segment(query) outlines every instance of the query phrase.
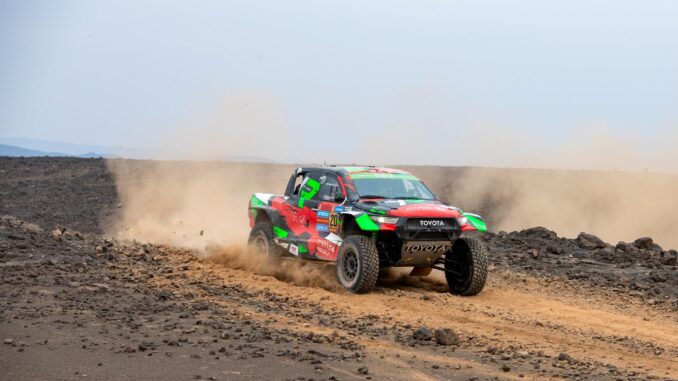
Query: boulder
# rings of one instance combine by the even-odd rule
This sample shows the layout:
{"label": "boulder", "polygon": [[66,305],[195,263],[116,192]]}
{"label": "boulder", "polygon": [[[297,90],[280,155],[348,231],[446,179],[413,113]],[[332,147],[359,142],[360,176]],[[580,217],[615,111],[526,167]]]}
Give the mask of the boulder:
{"label": "boulder", "polygon": [[653,239],[649,237],[642,237],[635,240],[634,244],[637,248],[641,249],[650,250],[653,248],[653,243],[654,245]]}
{"label": "boulder", "polygon": [[584,233],[586,232],[581,232],[578,236],[575,241],[578,246],[584,249],[590,250],[597,249],[601,249],[607,247],[607,244],[603,240],[596,236],[592,234]]}
{"label": "boulder", "polygon": [[427,341],[432,339],[433,337],[433,333],[429,329],[425,327],[422,327],[418,329],[413,333],[413,338],[416,340],[423,341]]}
{"label": "boulder", "polygon": [[452,330],[448,328],[443,328],[435,331],[435,339],[437,344],[442,345],[457,345],[459,342],[459,338],[457,334]]}

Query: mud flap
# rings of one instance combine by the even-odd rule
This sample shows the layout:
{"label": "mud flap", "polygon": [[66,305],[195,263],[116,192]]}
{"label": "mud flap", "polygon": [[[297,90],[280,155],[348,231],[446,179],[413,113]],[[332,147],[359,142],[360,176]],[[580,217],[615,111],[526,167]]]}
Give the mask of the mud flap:
{"label": "mud flap", "polygon": [[426,276],[430,274],[433,268],[429,267],[413,267],[412,271],[410,272],[409,276]]}

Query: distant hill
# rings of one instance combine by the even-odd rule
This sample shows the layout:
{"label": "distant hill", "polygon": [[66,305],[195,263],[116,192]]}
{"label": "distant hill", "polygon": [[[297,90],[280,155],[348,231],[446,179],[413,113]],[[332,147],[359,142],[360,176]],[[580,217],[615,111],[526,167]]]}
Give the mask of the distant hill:
{"label": "distant hill", "polygon": [[68,156],[86,158],[117,158],[171,160],[220,160],[230,162],[245,162],[276,163],[276,160],[264,157],[241,155],[230,155],[226,154],[221,157],[206,157],[193,153],[169,151],[153,149],[140,149],[117,146],[86,145],[30,138],[23,138],[1,137],[0,142],[0,156]]}
{"label": "distant hill", "polygon": [[111,146],[87,145],[69,143],[56,141],[28,138],[23,138],[1,137],[0,144],[8,145],[26,149],[44,152],[49,156],[64,156],[87,157],[116,157],[121,156],[132,158],[143,158],[149,155],[147,151],[128,149],[123,147]]}
{"label": "distant hill", "polygon": [[21,157],[51,156],[69,156],[63,153],[53,152],[48,152],[15,146],[12,145],[0,144],[0,156]]}

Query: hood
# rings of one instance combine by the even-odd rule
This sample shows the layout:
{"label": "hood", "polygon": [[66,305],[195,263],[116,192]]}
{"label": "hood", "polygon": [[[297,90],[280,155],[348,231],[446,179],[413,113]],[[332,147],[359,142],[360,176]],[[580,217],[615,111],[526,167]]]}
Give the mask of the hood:
{"label": "hood", "polygon": [[435,201],[409,200],[385,199],[378,199],[376,200],[360,200],[354,204],[357,208],[371,213],[397,217],[415,217],[424,218],[428,217],[435,218],[457,218],[461,217],[461,211],[457,208]]}

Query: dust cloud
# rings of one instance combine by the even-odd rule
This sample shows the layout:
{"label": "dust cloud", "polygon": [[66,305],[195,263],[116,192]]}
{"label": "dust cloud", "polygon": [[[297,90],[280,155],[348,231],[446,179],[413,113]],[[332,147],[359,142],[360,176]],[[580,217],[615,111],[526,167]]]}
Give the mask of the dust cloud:
{"label": "dust cloud", "polygon": [[443,199],[466,210],[479,212],[489,220],[491,231],[523,229],[536,226],[543,226],[555,231],[561,236],[573,237],[582,232],[593,233],[614,244],[620,241],[632,241],[640,237],[649,236],[666,248],[678,248],[678,176],[660,174],[631,172],[480,168],[470,167],[415,167],[409,169],[419,174]]}
{"label": "dust cloud", "polygon": [[249,230],[247,222],[247,207],[250,195],[254,192],[281,193],[292,170],[292,166],[237,163],[182,161],[141,161],[112,159],[107,161],[108,168],[115,177],[116,187],[121,204],[117,218],[107,229],[115,236],[124,239],[135,239],[154,243],[188,248],[203,251],[207,244],[228,245],[247,241]]}
{"label": "dust cloud", "polygon": [[244,245],[207,245],[206,252],[212,262],[231,268],[249,271],[256,274],[272,276],[279,280],[302,286],[322,288],[333,291],[338,291],[342,289],[335,279],[334,267],[328,264],[315,262],[297,260],[293,258],[283,258],[278,261],[271,261],[263,255]]}
{"label": "dust cloud", "polygon": [[107,160],[108,167],[115,177],[117,190],[121,203],[117,218],[108,226],[109,233],[118,238],[192,249],[198,254],[208,258],[215,263],[264,275],[269,275],[281,280],[300,285],[333,289],[337,286],[332,271],[320,265],[296,261],[284,261],[274,265],[262,254],[251,251],[247,246],[249,231],[247,216],[247,206],[252,192],[282,193],[293,167],[282,165],[211,162]]}
{"label": "dust cloud", "polygon": [[[465,147],[470,147],[485,159],[476,156],[471,167],[408,167],[409,170],[423,178],[443,199],[466,210],[479,212],[489,220],[491,230],[518,230],[541,225],[563,236],[573,237],[582,232],[594,233],[614,245],[619,241],[632,241],[639,237],[649,236],[666,248],[678,248],[678,149],[678,134],[673,124],[653,131],[635,131],[613,130],[606,126],[592,125],[572,130],[568,135],[555,139],[544,131],[536,133],[525,128],[508,129],[504,124],[484,125],[459,137],[455,151],[466,154]],[[482,163],[488,167],[476,167]]]}

